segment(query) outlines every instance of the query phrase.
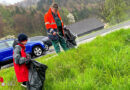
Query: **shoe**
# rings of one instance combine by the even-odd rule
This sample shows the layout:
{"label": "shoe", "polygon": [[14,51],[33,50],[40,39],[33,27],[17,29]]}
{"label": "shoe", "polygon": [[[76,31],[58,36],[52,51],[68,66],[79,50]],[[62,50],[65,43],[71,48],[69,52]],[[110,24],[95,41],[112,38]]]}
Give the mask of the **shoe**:
{"label": "shoe", "polygon": [[22,86],[26,88],[27,88],[26,82],[24,82],[20,85]]}

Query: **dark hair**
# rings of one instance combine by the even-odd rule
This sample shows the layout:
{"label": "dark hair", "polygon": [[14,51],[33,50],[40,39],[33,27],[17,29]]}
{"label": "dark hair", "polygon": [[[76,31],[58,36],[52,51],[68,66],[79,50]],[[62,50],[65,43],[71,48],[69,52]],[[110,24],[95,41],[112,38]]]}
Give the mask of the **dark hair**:
{"label": "dark hair", "polygon": [[27,35],[22,33],[23,34],[19,34],[18,37],[18,41],[21,42],[27,40],[28,40],[28,36]]}
{"label": "dark hair", "polygon": [[57,3],[53,3],[52,6],[52,8],[54,8],[58,9],[58,4]]}

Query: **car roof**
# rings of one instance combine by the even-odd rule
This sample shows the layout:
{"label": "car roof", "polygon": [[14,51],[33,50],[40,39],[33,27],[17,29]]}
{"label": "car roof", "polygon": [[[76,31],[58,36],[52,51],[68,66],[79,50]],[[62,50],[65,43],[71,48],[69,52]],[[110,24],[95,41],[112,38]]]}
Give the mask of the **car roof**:
{"label": "car roof", "polygon": [[47,37],[48,36],[37,36],[33,37],[30,37],[29,40],[33,41],[38,40],[39,41]]}
{"label": "car roof", "polygon": [[48,36],[35,36],[33,37],[29,37],[32,38],[44,38]]}

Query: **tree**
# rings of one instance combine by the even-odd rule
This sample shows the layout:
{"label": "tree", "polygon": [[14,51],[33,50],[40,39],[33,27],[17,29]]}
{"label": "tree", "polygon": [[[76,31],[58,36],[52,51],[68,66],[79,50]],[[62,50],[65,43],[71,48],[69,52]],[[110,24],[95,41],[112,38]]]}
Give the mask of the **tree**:
{"label": "tree", "polygon": [[64,24],[68,25],[66,24],[69,24],[69,20],[68,20],[67,16],[69,13],[69,11],[65,8],[61,8],[60,11],[61,16],[64,23]]}
{"label": "tree", "polygon": [[119,23],[127,19],[125,18],[128,18],[128,14],[126,13],[127,7],[126,2],[123,0],[106,0],[102,8],[101,9],[101,13],[104,18],[107,22],[110,22],[110,24],[114,24]]}
{"label": "tree", "polygon": [[3,37],[4,35],[4,25],[2,17],[0,15],[0,37]]}
{"label": "tree", "polygon": [[67,16],[67,17],[69,20],[69,24],[75,23],[75,19],[72,13],[69,13]]}

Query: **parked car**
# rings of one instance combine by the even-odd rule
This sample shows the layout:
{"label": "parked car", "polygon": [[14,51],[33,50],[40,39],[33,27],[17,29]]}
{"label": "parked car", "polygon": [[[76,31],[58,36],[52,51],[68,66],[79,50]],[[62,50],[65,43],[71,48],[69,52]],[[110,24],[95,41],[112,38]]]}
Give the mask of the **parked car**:
{"label": "parked car", "polygon": [[44,43],[46,51],[48,51],[50,46],[52,46],[52,44],[50,40],[47,36],[37,36],[29,38],[29,41],[42,41]]}
{"label": "parked car", "polygon": [[[14,39],[10,39],[6,40],[0,41],[0,66],[7,63],[8,62],[12,61],[13,57],[13,47]],[[28,41],[26,45],[26,53],[31,54],[33,56],[34,56],[38,57],[42,55],[45,50],[45,46],[42,42],[38,41]]]}

